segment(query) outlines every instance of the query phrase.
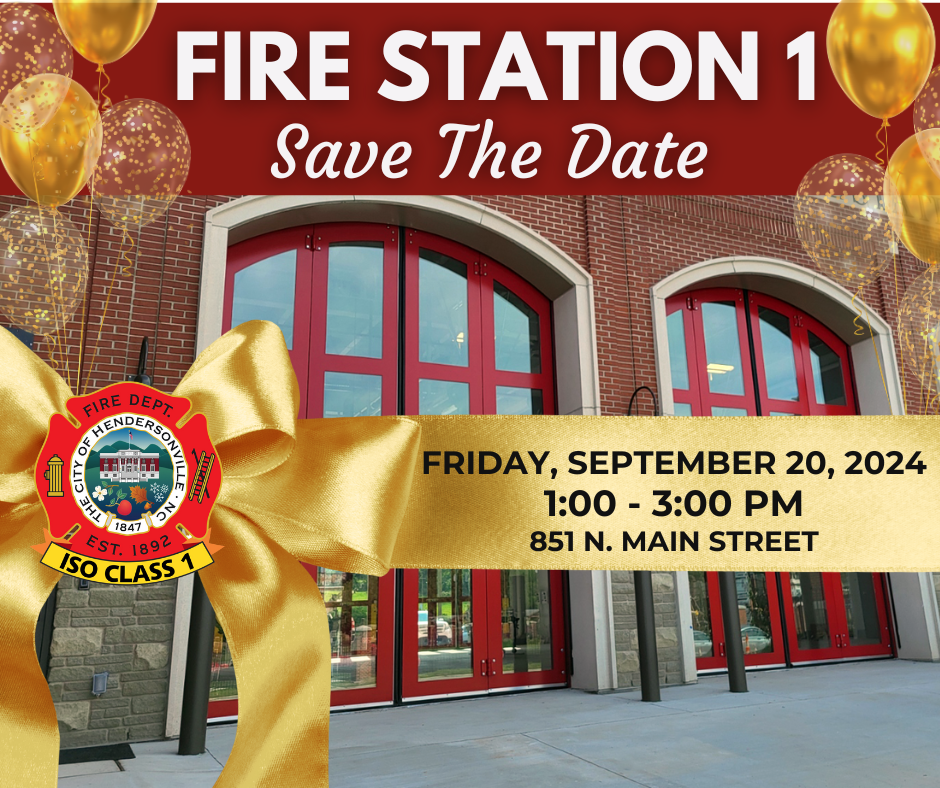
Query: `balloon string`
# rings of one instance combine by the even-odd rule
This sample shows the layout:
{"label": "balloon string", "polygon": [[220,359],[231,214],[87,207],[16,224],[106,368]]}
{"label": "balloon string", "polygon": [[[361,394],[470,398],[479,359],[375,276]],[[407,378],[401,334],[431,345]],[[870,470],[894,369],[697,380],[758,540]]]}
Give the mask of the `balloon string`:
{"label": "balloon string", "polygon": [[[62,250],[63,240],[58,225],[58,212],[54,207],[51,212],[53,223],[54,258],[56,262],[58,275],[55,281],[54,297],[56,296],[55,289],[58,290],[58,297],[54,300],[57,329],[58,330],[61,315],[62,330],[65,340],[63,348],[62,347],[66,373],[66,381],[71,389],[71,377],[70,362],[67,350],[67,337],[64,304],[64,289],[65,277],[63,269],[63,259],[64,255]],[[47,255],[50,260],[50,270],[51,268],[51,258]]]}
{"label": "balloon string", "polygon": [[[112,107],[112,102],[106,91],[110,85],[111,81],[104,68],[104,64],[99,64],[97,70],[99,74],[98,96],[99,110],[102,114]],[[102,76],[106,81],[103,87],[101,83]]]}
{"label": "balloon string", "polygon": [[864,316],[868,328],[868,332],[871,339],[873,350],[879,369],[884,389],[889,406],[889,412],[891,402],[884,372],[870,323],[870,319],[868,315],[867,306],[865,306],[864,315],[860,308],[855,303],[862,288],[860,286],[851,299],[851,306],[857,313],[856,317],[852,320],[856,328],[854,334],[857,336],[864,336],[864,328],[859,321]]}
{"label": "balloon string", "polygon": [[[887,129],[890,124],[888,118],[884,118],[881,126],[876,132],[876,140],[880,146],[875,158],[882,167],[887,167],[888,134]],[[884,133],[884,139],[882,142],[881,135],[882,130]]]}
{"label": "balloon string", "polygon": [[[81,386],[81,381],[84,357],[86,324],[91,292],[86,293],[79,287],[83,300],[80,333],[79,353],[76,386],[76,392]],[[87,231],[88,241],[86,247],[86,257],[85,266],[82,273],[88,269],[89,262],[87,256],[92,247],[92,220],[94,205],[95,175],[97,170],[93,170],[89,187],[88,210],[88,227]],[[89,280],[86,285],[87,290],[92,287],[93,281]]]}
{"label": "balloon string", "polygon": [[125,243],[129,241],[133,247],[133,241],[130,237],[125,228],[124,228],[121,248],[118,254],[129,264],[122,267],[120,263],[116,262],[108,288],[104,307],[101,315],[94,349],[89,370],[89,375],[86,379],[85,385],[82,391],[87,391],[89,381],[96,362],[104,323],[108,310],[114,286],[119,270],[121,271],[124,276],[130,276],[129,267],[132,264],[125,249]]}

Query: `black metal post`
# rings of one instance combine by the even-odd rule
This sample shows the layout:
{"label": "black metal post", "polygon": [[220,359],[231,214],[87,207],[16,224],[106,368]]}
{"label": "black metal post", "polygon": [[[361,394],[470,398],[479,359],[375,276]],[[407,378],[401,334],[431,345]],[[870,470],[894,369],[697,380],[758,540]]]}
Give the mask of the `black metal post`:
{"label": "black metal post", "polygon": [[179,750],[179,755],[199,755],[205,751],[211,672],[212,652],[214,637],[215,615],[198,574],[194,573],[194,578],[187,658],[183,695]]}
{"label": "black metal post", "polygon": [[722,614],[725,636],[725,646],[728,669],[729,687],[730,691],[734,693],[748,692],[744,660],[744,651],[741,636],[740,618],[735,576],[735,572],[719,572],[718,577]]}
{"label": "black metal post", "polygon": [[636,608],[637,628],[642,700],[646,702],[657,702],[661,700],[660,690],[654,606],[651,573],[647,571],[633,571]]}
{"label": "black metal post", "polygon": [[146,374],[146,369],[148,361],[149,349],[149,338],[145,337],[142,341],[139,357],[138,369],[136,375],[132,376],[129,380],[151,386],[153,381],[150,376]]}

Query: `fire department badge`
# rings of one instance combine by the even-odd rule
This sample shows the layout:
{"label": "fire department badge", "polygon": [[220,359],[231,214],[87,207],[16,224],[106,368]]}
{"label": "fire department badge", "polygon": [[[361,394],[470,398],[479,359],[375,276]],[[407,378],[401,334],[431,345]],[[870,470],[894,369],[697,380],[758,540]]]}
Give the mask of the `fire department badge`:
{"label": "fire department badge", "polygon": [[41,546],[43,565],[78,578],[113,584],[149,583],[187,575],[214,562],[211,555],[219,547],[208,543],[208,519],[222,480],[221,467],[209,437],[205,415],[196,413],[183,420],[192,406],[188,399],[165,395],[139,383],[119,383],[88,395],[68,399],[67,408],[77,424],[60,414],[54,414],[36,468],[36,487],[50,523],[45,545]]}

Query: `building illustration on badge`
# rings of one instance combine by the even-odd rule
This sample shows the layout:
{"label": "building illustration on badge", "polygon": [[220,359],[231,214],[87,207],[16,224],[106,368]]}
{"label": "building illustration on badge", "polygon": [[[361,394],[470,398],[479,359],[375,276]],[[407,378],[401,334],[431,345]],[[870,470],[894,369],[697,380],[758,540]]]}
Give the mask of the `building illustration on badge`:
{"label": "building illustration on badge", "polygon": [[203,414],[192,414],[188,399],[164,395],[140,383],[119,383],[89,395],[71,398],[66,406],[73,420],[59,414],[53,415],[36,470],[36,486],[50,523],[45,545],[35,548],[42,551],[44,565],[79,578],[109,583],[148,583],[188,574],[212,563],[211,554],[220,547],[208,543],[209,516],[223,477]]}

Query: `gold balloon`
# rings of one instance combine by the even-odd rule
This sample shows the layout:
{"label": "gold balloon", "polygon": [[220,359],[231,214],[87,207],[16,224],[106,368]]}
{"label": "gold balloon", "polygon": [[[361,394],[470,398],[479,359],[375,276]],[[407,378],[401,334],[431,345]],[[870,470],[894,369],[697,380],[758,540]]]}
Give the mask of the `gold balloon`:
{"label": "gold balloon", "polygon": [[73,70],[73,53],[54,16],[41,7],[28,3],[10,2],[0,6],[0,123],[14,131],[28,132],[41,126],[52,116],[65,96]]}
{"label": "gold balloon", "polygon": [[829,157],[811,168],[802,181],[796,196],[794,211],[796,230],[807,252],[821,271],[839,284],[853,291],[875,280],[893,258],[896,244],[884,201],[884,169],[872,160],[853,154],[843,154]]}
{"label": "gold balloon", "polygon": [[841,88],[860,109],[877,118],[886,119],[901,113],[914,101],[928,77],[935,54],[935,34],[930,16],[920,0],[841,0],[831,17],[827,33],[827,49],[831,68]]}
{"label": "gold balloon", "polygon": [[66,323],[73,317],[83,297],[87,275],[87,252],[80,230],[56,211],[32,205],[12,211],[0,219],[0,312],[7,321],[34,334],[45,336],[65,330]]}
{"label": "gold balloon", "polygon": [[94,2],[83,0],[55,0],[54,7],[56,16],[62,29],[72,46],[87,60],[100,65],[111,63],[121,58],[135,46],[149,27],[157,7],[157,0],[109,0]]}
{"label": "gold balloon", "polygon": [[189,171],[191,152],[188,136],[182,124],[173,112],[157,102],[147,99],[131,99],[115,105],[102,116],[103,137],[102,152],[94,179],[94,199],[100,210],[114,225],[123,230],[145,226],[163,215],[182,190]]}
{"label": "gold balloon", "polygon": [[80,191],[88,180],[97,162],[101,149],[102,125],[96,102],[81,85],[73,81],[62,104],[48,123],[31,134],[16,133],[0,125],[0,159],[18,188],[33,200],[42,205],[54,208],[65,204]]}
{"label": "gold balloon", "polygon": [[[923,154],[915,136],[911,136],[896,149],[889,162],[885,178],[885,204],[894,231],[911,253],[921,260],[935,266],[940,260],[940,178],[934,173]],[[925,133],[932,136],[940,134],[939,128]]]}
{"label": "gold balloon", "polygon": [[899,310],[899,342],[906,368],[912,370],[928,391],[934,390],[932,396],[936,396],[940,382],[940,269],[932,266],[915,280],[904,295]]}

